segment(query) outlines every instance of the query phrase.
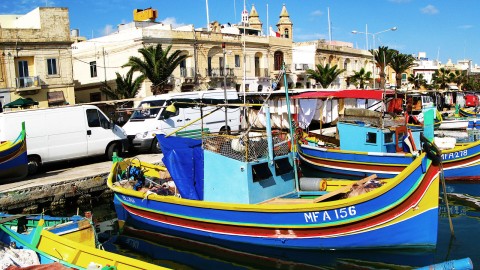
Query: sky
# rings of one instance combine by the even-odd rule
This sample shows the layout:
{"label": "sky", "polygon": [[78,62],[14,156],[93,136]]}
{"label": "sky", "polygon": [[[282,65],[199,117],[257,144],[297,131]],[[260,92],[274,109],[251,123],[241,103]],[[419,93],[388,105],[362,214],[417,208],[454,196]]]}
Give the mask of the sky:
{"label": "sky", "polygon": [[[420,52],[426,52],[427,58],[445,63],[450,59],[454,64],[459,60],[468,59],[480,65],[480,0],[311,0],[173,0],[12,0],[0,0],[0,14],[25,14],[37,7],[67,7],[69,11],[71,29],[79,29],[80,35],[88,38],[97,37],[116,31],[118,25],[133,21],[133,9],[143,9],[151,7],[158,10],[158,21],[178,26],[193,24],[195,28],[206,27],[207,21],[206,3],[208,2],[209,20],[222,23],[238,23],[241,19],[241,13],[245,2],[248,12],[254,4],[266,29],[267,21],[275,30],[282,6],[284,3],[293,23],[293,36],[295,42],[308,41],[321,39],[330,40],[330,33],[333,40],[351,42],[355,48],[365,49],[368,41],[368,48],[384,46],[398,50],[403,53],[416,55]],[[352,34],[354,30],[362,33]],[[390,31],[394,26],[397,31]]]}

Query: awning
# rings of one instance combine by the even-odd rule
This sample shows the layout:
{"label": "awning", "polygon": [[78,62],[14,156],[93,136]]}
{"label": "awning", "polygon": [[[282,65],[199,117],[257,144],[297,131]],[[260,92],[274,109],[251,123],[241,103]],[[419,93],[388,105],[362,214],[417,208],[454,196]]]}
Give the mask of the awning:
{"label": "awning", "polygon": [[302,99],[325,98],[354,98],[369,99],[382,100],[384,93],[388,95],[395,93],[391,90],[333,90],[331,91],[316,91],[303,93],[292,97],[294,99]]}
{"label": "awning", "polygon": [[16,99],[16,100],[6,104],[2,107],[6,108],[24,108],[39,104],[38,102],[33,100],[30,98],[18,98],[20,99]]}
{"label": "awning", "polygon": [[47,93],[47,97],[49,105],[52,104],[64,104],[65,102],[64,94],[63,91],[52,91],[54,92],[49,92]]}

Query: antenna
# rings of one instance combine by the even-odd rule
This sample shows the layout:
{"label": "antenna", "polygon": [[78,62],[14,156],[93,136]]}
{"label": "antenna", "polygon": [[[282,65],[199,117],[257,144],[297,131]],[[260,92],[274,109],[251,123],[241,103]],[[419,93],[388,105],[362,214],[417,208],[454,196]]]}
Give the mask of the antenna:
{"label": "antenna", "polygon": [[330,44],[332,43],[332,39],[331,26],[330,14],[330,10],[328,6],[327,10],[328,16],[328,26],[329,38]]}
{"label": "antenna", "polygon": [[234,0],[234,15],[235,21],[233,22],[237,23],[236,14],[236,0]]}
{"label": "antenna", "polygon": [[210,31],[210,27],[209,16],[208,1],[209,0],[206,0],[206,8],[207,24],[207,31]]}

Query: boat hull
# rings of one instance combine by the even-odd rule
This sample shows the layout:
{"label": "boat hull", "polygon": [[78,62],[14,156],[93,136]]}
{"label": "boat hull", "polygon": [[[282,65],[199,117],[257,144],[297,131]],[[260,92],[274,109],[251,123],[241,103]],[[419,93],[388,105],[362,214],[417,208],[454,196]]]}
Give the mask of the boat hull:
{"label": "boat hull", "polygon": [[27,148],[25,139],[22,133],[15,142],[6,142],[0,145],[0,183],[3,183],[15,181],[22,179],[26,177],[28,173],[28,165]]}
{"label": "boat hull", "polygon": [[[382,178],[390,178],[399,174],[412,160],[412,154],[396,153],[391,154],[385,153],[356,152],[350,151],[335,150],[319,147],[314,147],[306,145],[299,145],[298,150],[299,158],[303,164],[321,172],[328,173],[333,173],[358,177],[363,177],[375,174]],[[443,174],[446,180],[480,180],[480,141],[458,145],[453,149],[442,151]]]}
{"label": "boat hull", "polygon": [[438,217],[438,169],[424,155],[412,161],[412,165],[383,188],[357,197],[328,202],[272,205],[268,204],[242,204],[211,202],[183,199],[172,196],[149,195],[146,199],[144,193],[112,185],[117,169],[113,167],[107,184],[115,192],[114,201],[119,220],[126,225],[143,230],[174,235],[224,246],[233,247],[238,243],[252,245],[296,249],[363,249],[367,248],[432,247],[436,244]]}

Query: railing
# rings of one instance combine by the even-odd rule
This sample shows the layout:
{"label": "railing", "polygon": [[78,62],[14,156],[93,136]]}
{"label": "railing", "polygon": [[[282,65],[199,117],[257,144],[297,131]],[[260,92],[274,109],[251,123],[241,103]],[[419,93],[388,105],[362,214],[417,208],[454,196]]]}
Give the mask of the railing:
{"label": "railing", "polygon": [[305,71],[309,69],[311,69],[309,65],[307,64],[295,64],[295,70],[300,71],[298,70],[303,71]]}
{"label": "railing", "polygon": [[195,72],[194,68],[180,68],[180,77],[185,78],[191,78],[195,77]]}
{"label": "railing", "polygon": [[16,87],[19,88],[27,88],[36,87],[40,87],[40,83],[39,76],[33,76],[29,77],[17,77],[16,80]]}
{"label": "railing", "polygon": [[255,68],[255,77],[268,77],[270,76],[268,68]]}
{"label": "railing", "polygon": [[206,72],[206,74],[210,77],[224,77],[224,75],[226,70],[226,76],[229,77],[234,77],[234,69],[232,68],[227,68],[226,67],[225,72],[223,68],[216,68],[208,69],[207,67]]}

